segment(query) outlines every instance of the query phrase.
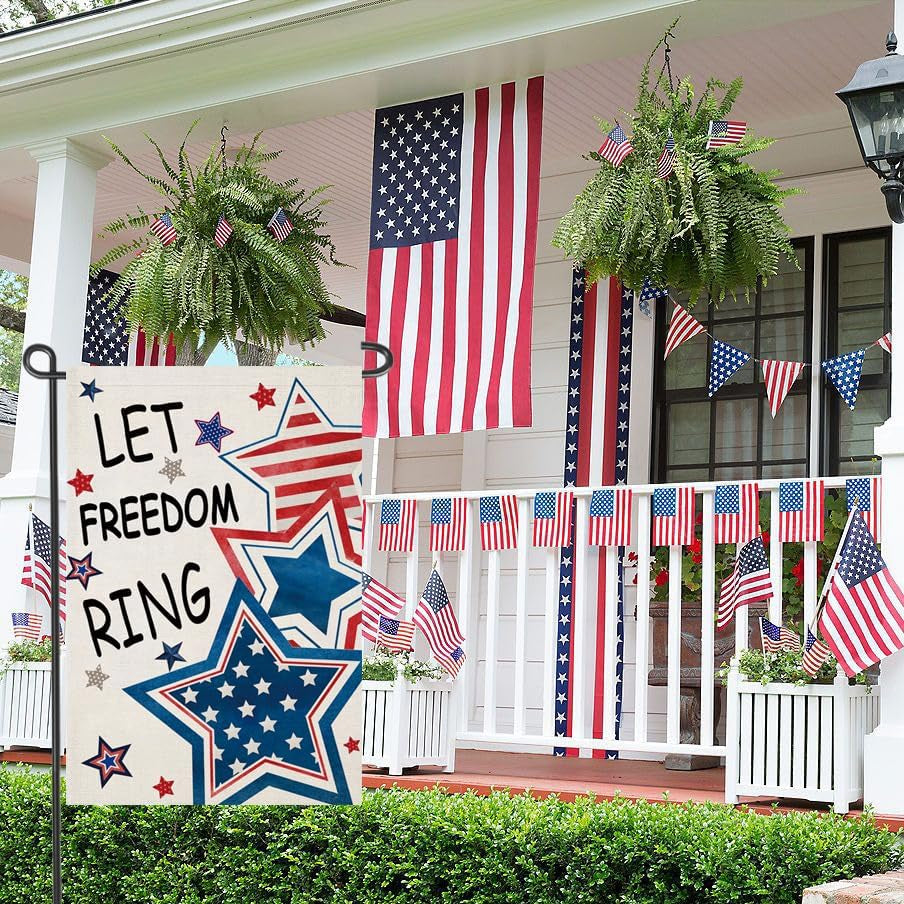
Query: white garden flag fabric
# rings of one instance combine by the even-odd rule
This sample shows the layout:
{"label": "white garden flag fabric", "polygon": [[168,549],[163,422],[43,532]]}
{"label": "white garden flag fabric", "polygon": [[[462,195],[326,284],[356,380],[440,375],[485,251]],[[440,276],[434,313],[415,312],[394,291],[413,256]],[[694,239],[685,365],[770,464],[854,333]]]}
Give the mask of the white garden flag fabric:
{"label": "white garden flag fabric", "polygon": [[[361,562],[360,488],[362,379],[353,368],[94,368],[73,371],[68,379],[69,470],[89,478],[69,498],[67,799],[77,804],[352,803],[360,798],[360,653],[353,649],[360,618]],[[321,489],[289,518],[281,505],[288,484],[277,473],[309,488],[316,482]],[[327,463],[335,441],[337,460]]]}

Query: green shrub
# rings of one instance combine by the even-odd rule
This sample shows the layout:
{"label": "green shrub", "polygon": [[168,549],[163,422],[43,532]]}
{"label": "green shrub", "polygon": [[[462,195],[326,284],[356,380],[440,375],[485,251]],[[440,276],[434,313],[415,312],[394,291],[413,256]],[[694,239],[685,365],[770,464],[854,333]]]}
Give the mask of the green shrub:
{"label": "green shrub", "polygon": [[[68,807],[64,815],[64,870],[67,904],[271,904],[419,902],[483,902],[673,904],[737,902],[793,904],[808,884],[890,869],[901,863],[894,835],[865,818],[847,820],[833,815],[801,814],[763,816],[718,805],[661,805],[649,803],[537,800],[498,793],[485,797],[425,792],[380,791],[366,795],[361,807]],[[9,904],[49,901],[49,782],[46,775],[0,770],[0,903]]]}

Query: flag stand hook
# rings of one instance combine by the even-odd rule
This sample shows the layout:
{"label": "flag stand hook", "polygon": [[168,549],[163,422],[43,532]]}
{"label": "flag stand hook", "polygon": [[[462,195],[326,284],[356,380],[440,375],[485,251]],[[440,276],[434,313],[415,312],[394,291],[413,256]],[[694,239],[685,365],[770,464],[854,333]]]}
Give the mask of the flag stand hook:
{"label": "flag stand hook", "polygon": [[[51,634],[52,652],[51,675],[52,731],[52,904],[62,904],[61,841],[61,757],[62,753],[61,718],[60,568],[51,568]],[[31,377],[49,382],[49,429],[50,533],[51,551],[59,548],[60,527],[59,522],[59,449],[58,426],[58,382],[65,379],[66,373],[57,369],[56,353],[51,346],[41,343],[35,343],[28,346],[23,355],[23,367]],[[42,353],[47,357],[48,370],[40,370],[33,362],[34,354]]]}
{"label": "flag stand hook", "polygon": [[387,373],[393,367],[394,361],[394,356],[390,349],[382,343],[366,341],[362,341],[360,344],[362,350],[375,352],[384,356],[384,363],[373,369],[367,370],[362,370],[362,378],[373,378],[381,376]]}

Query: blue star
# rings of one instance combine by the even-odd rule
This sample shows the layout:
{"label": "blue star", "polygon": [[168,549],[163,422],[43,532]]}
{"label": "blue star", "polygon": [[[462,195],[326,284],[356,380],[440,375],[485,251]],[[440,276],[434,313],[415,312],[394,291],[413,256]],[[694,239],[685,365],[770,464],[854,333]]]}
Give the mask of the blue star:
{"label": "blue star", "polygon": [[186,662],[185,658],[180,654],[181,642],[171,646],[162,641],[163,651],[160,655],[156,657],[156,660],[166,660],[168,671],[171,671],[174,665],[177,661]]}
{"label": "blue star", "polygon": [[277,585],[269,610],[272,618],[301,613],[321,631],[327,631],[334,602],[348,592],[358,587],[359,582],[332,568],[323,538],[319,535],[302,554],[294,559],[280,556],[265,556],[264,559]]}
{"label": "blue star", "polygon": [[83,388],[79,397],[88,397],[93,403],[97,394],[104,391],[96,386],[96,380],[93,380],[87,383],[80,381]]}
{"label": "blue star", "polygon": [[234,431],[221,425],[221,419],[220,412],[216,412],[214,416],[208,421],[200,420],[196,419],[195,422],[199,430],[199,436],[196,442],[196,447],[205,444],[209,444],[215,448],[218,453],[221,451],[221,445],[222,439],[232,434]]}

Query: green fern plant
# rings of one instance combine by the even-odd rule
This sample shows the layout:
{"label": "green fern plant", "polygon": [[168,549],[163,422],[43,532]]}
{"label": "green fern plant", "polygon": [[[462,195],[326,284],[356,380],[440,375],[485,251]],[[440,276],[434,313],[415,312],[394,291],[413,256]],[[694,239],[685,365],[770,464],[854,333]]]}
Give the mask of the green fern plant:
{"label": "green fern plant", "polygon": [[[647,277],[653,284],[688,293],[694,303],[704,291],[716,302],[775,274],[782,257],[795,261],[781,212],[784,199],[798,191],[776,186],[777,170],[757,172],[744,158],[773,144],[772,139],[747,135],[740,144],[707,151],[708,122],[727,118],[743,86],[739,77],[727,85],[711,77],[696,103],[693,83],[686,77],[673,87],[663,72],[653,80],[649,69],[654,55],[670,34],[671,28],[652,52],[642,71],[636,107],[625,128],[635,150],[616,168],[594,151],[585,156],[601,165],[559,223],[551,243],[587,269],[590,280],[616,275],[628,288],[639,289]],[[676,154],[672,176],[662,180],[657,175],[657,162],[670,131],[674,137]],[[614,123],[597,119],[602,135],[609,132]]]}
{"label": "green fern plant", "polygon": [[[219,341],[234,344],[240,333],[243,341],[276,352],[287,343],[310,345],[324,337],[320,316],[332,313],[332,305],[320,268],[338,263],[323,215],[325,185],[308,192],[298,186],[296,179],[280,183],[263,171],[280,153],[263,151],[258,145],[259,134],[249,146],[242,146],[230,162],[215,147],[201,165],[193,168],[185,149],[191,128],[173,161],[168,160],[160,146],[148,135],[166,175],[160,177],[139,169],[117,145],[107,140],[118,157],[163,196],[178,237],[166,248],[149,230],[153,217],[140,208],[106,225],[101,235],[118,236],[136,229],[144,230],[141,236],[123,240],[92,265],[93,273],[128,259],[105,299],[109,308],[120,313],[132,328],[141,327],[149,336],[166,337],[172,334],[181,360],[204,360]],[[281,206],[295,227],[283,242],[278,242],[265,228],[271,216]],[[222,214],[235,230],[222,249],[216,246],[213,233]]]}

